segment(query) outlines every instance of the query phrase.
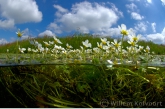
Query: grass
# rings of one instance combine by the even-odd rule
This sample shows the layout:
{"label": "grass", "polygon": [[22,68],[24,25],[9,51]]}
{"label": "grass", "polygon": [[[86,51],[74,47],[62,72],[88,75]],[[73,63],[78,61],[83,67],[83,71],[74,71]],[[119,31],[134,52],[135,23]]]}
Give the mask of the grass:
{"label": "grass", "polygon": [[[149,54],[153,51],[157,54],[164,55],[164,47],[150,42],[139,41],[138,44],[144,46],[145,52],[135,53],[136,51],[132,48],[129,52],[120,51],[120,48],[112,49],[107,52],[104,48],[100,48],[96,53],[86,52],[88,49],[89,43],[83,44],[81,43],[87,39],[91,44],[93,48],[98,47],[97,42],[101,42],[99,37],[94,37],[88,34],[77,34],[73,37],[58,38],[64,44],[59,44],[53,53],[43,51],[42,53],[32,53],[26,50],[22,53],[17,54],[16,42],[11,43],[6,45],[1,45],[1,58],[9,57],[4,61],[6,66],[1,65],[0,70],[0,85],[4,88],[1,91],[1,107],[38,107],[51,107],[89,107],[87,108],[96,107],[164,107],[165,97],[164,88],[165,90],[165,67],[161,67],[158,63],[162,61],[164,61],[164,57],[161,57],[161,61],[159,56]],[[29,44],[29,40],[25,40],[18,42],[21,47],[26,48],[30,47],[33,48],[37,48],[34,46]],[[53,41],[53,37],[44,37],[35,39],[45,47],[43,41]],[[62,49],[63,47],[66,48],[66,43],[73,46],[74,50],[67,49],[67,54]],[[123,43],[124,49],[130,45],[125,41]],[[151,48],[150,53],[145,50],[148,45]],[[107,41],[113,42],[113,39],[107,37]],[[131,64],[125,62],[132,60]],[[6,49],[9,49],[9,53],[6,53]],[[7,102],[10,97],[12,101]],[[11,106],[11,102],[16,103]],[[53,49],[50,45],[50,50],[54,50]],[[3,94],[8,95],[7,97],[3,96]],[[157,46],[161,49],[156,49]],[[55,64],[50,62],[55,61]],[[83,45],[83,48],[79,47]],[[27,59],[26,57],[31,57]],[[153,103],[157,103],[156,105]]]}

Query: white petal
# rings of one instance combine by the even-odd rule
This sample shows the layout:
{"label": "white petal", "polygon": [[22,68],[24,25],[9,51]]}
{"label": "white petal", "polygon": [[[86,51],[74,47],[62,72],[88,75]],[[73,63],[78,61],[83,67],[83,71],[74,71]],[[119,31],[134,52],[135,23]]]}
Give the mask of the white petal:
{"label": "white petal", "polygon": [[127,29],[125,24],[121,24],[121,26],[122,30],[126,30]]}

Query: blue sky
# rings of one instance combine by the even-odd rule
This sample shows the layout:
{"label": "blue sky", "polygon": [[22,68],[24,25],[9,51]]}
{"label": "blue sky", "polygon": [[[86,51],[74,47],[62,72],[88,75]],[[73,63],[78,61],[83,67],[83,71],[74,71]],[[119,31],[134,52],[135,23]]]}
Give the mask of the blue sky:
{"label": "blue sky", "polygon": [[34,37],[48,35],[64,36],[71,35],[79,28],[79,31],[83,33],[89,33],[104,36],[110,36],[116,38],[121,36],[117,25],[125,24],[128,29],[132,28],[136,34],[141,34],[143,40],[150,40],[158,44],[165,44],[165,0],[0,0],[0,44],[11,42],[17,39],[15,32],[19,29],[24,32],[23,40],[29,36]]}

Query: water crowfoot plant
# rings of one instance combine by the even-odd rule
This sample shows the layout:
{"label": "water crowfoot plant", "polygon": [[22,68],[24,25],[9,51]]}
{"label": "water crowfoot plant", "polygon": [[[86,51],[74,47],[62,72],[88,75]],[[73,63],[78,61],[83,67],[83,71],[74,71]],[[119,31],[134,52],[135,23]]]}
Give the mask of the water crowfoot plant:
{"label": "water crowfoot plant", "polygon": [[18,46],[19,48],[18,42],[21,37],[22,37],[23,33],[24,32],[19,31],[21,30],[19,28],[17,32],[16,31],[17,36],[17,40],[16,51],[16,63],[19,63],[17,62],[18,60]]}
{"label": "water crowfoot plant", "polygon": [[[30,39],[28,48],[22,45],[18,45],[20,59],[16,59],[21,61],[15,65],[8,63],[12,67],[6,67],[0,68],[1,73],[0,75],[0,79],[4,86],[8,88],[10,92],[13,91],[14,98],[19,98],[18,101],[24,101],[20,103],[26,107],[88,107],[103,107],[101,102],[104,100],[111,101],[115,102],[120,101],[124,103],[129,102],[158,102],[156,101],[164,102],[165,95],[163,90],[165,87],[165,67],[156,66],[155,64],[161,64],[164,58],[157,57],[152,55],[149,46],[142,46],[138,44],[141,35],[136,35],[132,31],[128,31],[125,25],[123,24],[119,26],[120,32],[122,36],[120,41],[115,40],[117,39],[111,40],[108,38],[94,38],[83,36],[81,33],[81,37],[74,37],[78,39],[76,43],[73,36],[73,38],[60,39],[55,36],[49,38],[49,40],[44,40]],[[117,105],[109,105],[106,107],[152,107],[154,106],[142,105],[138,106],[134,105],[129,106]],[[15,92],[14,86],[17,86],[25,94],[23,95]],[[124,42],[124,37],[127,36],[128,40]],[[128,46],[124,47],[123,43],[127,43]],[[25,96],[27,97],[29,101],[26,101]],[[10,55],[7,61],[10,61]],[[30,59],[25,57],[30,56]],[[20,36],[20,30],[18,36],[22,37]],[[27,104],[33,104],[31,105],[25,105]]]}

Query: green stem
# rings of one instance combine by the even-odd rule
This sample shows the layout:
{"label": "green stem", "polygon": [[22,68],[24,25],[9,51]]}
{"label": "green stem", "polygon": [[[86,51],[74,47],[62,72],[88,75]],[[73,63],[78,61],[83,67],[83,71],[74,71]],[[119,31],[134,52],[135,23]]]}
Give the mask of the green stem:
{"label": "green stem", "polygon": [[138,74],[130,70],[131,69],[121,68],[124,70],[129,72],[130,73],[139,77],[147,82],[151,82],[149,80],[142,76],[141,76]]}
{"label": "green stem", "polygon": [[122,49],[123,45],[124,36],[123,34],[121,42],[121,46],[120,53],[121,63],[123,63],[122,53]]}
{"label": "green stem", "polygon": [[18,39],[17,39],[16,52],[16,63],[18,63],[18,49],[17,51],[18,47]]}

